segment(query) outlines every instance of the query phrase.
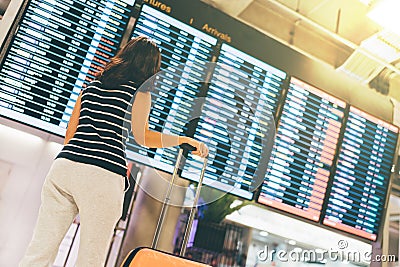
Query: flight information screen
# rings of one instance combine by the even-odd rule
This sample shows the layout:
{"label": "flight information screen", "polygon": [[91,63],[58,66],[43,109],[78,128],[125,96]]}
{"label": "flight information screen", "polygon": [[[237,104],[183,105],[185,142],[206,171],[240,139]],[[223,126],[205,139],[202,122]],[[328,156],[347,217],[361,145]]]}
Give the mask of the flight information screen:
{"label": "flight information screen", "polygon": [[[149,129],[169,134],[185,135],[188,127],[188,122],[194,121],[196,111],[199,107],[197,101],[200,90],[204,90],[203,83],[198,82],[204,80],[209,70],[207,63],[212,60],[217,39],[198,30],[178,20],[144,4],[136,23],[132,36],[135,37],[140,35],[149,37],[157,43],[161,51],[162,57],[161,71],[158,75],[157,87],[152,94],[152,106],[149,121]],[[127,147],[127,155],[130,159],[150,165],[169,172],[173,170],[178,152],[178,147],[158,149],[149,149],[136,144],[131,137]]]}
{"label": "flight information screen", "polygon": [[93,79],[94,75],[118,49],[135,0],[103,1],[86,0],[31,0],[28,4],[17,31],[0,69],[0,113],[5,116],[58,135],[64,135],[75,102],[83,86]]}
{"label": "flight information screen", "polygon": [[319,220],[337,146],[343,121],[346,103],[312,86],[292,77],[278,127],[277,134],[271,158],[258,201],[263,204],[276,208],[283,211],[315,221]]}
{"label": "flight information screen", "polygon": [[388,187],[398,135],[398,128],[366,113],[352,106],[350,110],[342,144],[340,150],[336,172],[333,179],[333,183],[324,217],[323,224],[327,225],[358,236],[375,241],[379,230],[382,214],[385,204]]}
{"label": "flight information screen", "polygon": [[[205,173],[204,184],[250,199],[253,195],[253,192],[262,182],[267,162],[265,158],[269,159],[268,148],[271,152],[275,130],[274,117],[276,113],[278,102],[281,97],[283,84],[286,78],[286,73],[267,64],[225,43],[221,47],[217,62],[205,96],[201,115],[200,115],[194,137],[208,144],[210,151],[207,168]],[[181,176],[193,180],[198,180],[202,163],[189,156]]]}

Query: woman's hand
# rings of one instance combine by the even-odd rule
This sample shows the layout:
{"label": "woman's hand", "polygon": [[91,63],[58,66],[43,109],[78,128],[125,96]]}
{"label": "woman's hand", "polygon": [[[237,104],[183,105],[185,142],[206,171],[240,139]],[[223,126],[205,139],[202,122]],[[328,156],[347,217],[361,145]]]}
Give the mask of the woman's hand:
{"label": "woman's hand", "polygon": [[186,143],[196,148],[196,150],[191,152],[194,155],[196,155],[204,158],[208,156],[209,149],[205,143],[201,142],[189,137],[181,137],[182,139],[181,143]]}

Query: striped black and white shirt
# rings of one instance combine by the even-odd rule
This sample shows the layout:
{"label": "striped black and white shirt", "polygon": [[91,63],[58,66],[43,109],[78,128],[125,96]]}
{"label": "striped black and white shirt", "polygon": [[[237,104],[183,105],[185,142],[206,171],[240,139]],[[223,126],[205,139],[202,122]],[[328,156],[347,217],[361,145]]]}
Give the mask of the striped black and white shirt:
{"label": "striped black and white shirt", "polygon": [[76,132],[73,137],[62,149],[57,158],[65,158],[77,162],[94,165],[108,170],[126,177],[127,168],[126,163],[125,144],[128,131],[128,125],[130,129],[130,116],[132,99],[136,91],[135,82],[129,82],[111,89],[105,88],[100,81],[95,80],[88,85],[82,92],[79,121]]}

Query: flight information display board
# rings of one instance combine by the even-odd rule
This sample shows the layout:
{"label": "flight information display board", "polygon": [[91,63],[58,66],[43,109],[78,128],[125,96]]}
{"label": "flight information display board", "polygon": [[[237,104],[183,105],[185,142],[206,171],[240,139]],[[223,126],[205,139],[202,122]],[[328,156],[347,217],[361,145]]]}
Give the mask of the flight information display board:
{"label": "flight information display board", "polygon": [[333,179],[333,183],[324,217],[323,224],[327,225],[352,234],[371,240],[375,241],[377,236],[382,217],[382,213],[385,206],[387,192],[398,136],[398,128],[390,124],[368,114],[352,106],[350,110],[339,155],[336,172]]}
{"label": "flight information display board", "polygon": [[92,0],[31,0],[28,4],[11,45],[3,61],[0,71],[0,114],[58,135],[64,135],[73,107],[82,88],[118,49],[135,0],[121,0],[117,1],[105,0],[96,1]]}
{"label": "flight information display board", "polygon": [[[202,86],[198,81],[204,80],[208,70],[207,64],[212,58],[217,39],[147,5],[143,5],[135,26],[132,37],[140,35],[149,37],[157,43],[161,51],[162,57],[162,64],[156,88],[153,93],[152,98],[153,102],[149,120],[149,129],[169,134],[185,135],[186,124],[194,119],[193,114],[196,107],[196,98]],[[158,149],[149,149],[139,145],[131,138],[127,145],[127,158],[170,172],[173,170],[178,152],[178,147]]]}
{"label": "flight information display board", "polygon": [[319,220],[337,146],[343,121],[346,103],[312,86],[292,77],[278,127],[274,148],[265,179],[259,196],[258,202],[278,209],[299,216],[315,221]]}
{"label": "flight information display board", "polygon": [[[260,169],[267,166],[267,161],[262,161],[264,152],[272,147],[275,130],[274,118],[276,114],[278,102],[281,97],[283,85],[287,74],[225,43],[221,47],[217,62],[205,99],[194,137],[208,144],[210,151],[207,168],[205,172],[204,184],[250,199],[252,198],[254,189],[261,184],[265,171]],[[181,176],[197,182],[202,164],[199,160],[193,159],[190,154]],[[260,183],[256,184],[258,174]],[[266,159],[270,156],[267,152]]]}

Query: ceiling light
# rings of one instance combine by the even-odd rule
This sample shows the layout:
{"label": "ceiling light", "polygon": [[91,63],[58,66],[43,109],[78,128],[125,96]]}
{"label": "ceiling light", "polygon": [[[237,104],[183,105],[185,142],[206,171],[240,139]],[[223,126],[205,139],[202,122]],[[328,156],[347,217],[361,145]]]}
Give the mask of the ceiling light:
{"label": "ceiling light", "polygon": [[265,237],[269,235],[269,233],[265,231],[261,231],[260,230],[259,235]]}
{"label": "ceiling light", "polygon": [[289,244],[294,246],[295,244],[296,246],[296,241],[294,240],[289,240],[288,242]]}
{"label": "ceiling light", "polygon": [[400,23],[400,16],[397,14],[400,9],[400,1],[396,0],[382,0],[376,4],[373,8],[367,15],[370,18],[383,27],[395,33],[400,34],[400,29],[398,26]]}

